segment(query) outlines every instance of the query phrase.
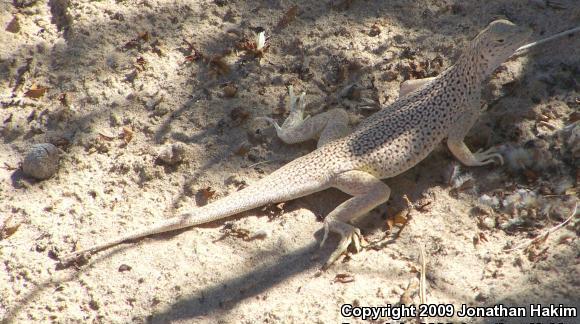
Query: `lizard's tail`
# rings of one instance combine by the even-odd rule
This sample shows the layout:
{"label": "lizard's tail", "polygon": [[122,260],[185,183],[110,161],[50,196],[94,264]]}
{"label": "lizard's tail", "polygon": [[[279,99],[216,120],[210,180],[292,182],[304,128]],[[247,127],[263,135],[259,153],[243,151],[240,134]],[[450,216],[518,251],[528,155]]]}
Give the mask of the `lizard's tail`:
{"label": "lizard's tail", "polygon": [[302,174],[297,176],[284,167],[252,185],[209,204],[184,214],[161,221],[141,230],[136,231],[107,242],[64,256],[60,259],[62,264],[67,264],[80,258],[122,243],[160,233],[181,229],[222,219],[246,211],[269,204],[295,199],[328,188],[328,186],[321,185],[321,178],[313,179]]}

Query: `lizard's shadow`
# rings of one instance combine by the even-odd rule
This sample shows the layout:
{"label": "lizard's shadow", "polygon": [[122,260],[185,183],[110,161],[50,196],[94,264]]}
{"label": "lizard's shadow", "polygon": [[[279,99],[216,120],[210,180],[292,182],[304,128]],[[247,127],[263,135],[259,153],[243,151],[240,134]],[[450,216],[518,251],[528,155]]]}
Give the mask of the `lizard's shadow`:
{"label": "lizard's shadow", "polygon": [[[320,229],[314,235],[316,239],[299,249],[289,252],[282,252],[274,250],[260,252],[268,262],[258,266],[249,272],[241,274],[225,282],[204,288],[189,296],[173,304],[171,308],[147,318],[147,323],[161,323],[174,320],[190,319],[211,314],[213,319],[219,321],[221,317],[227,321],[227,314],[230,309],[244,300],[263,294],[271,288],[298,274],[310,272],[314,269],[320,267],[332,252],[338,242],[338,237],[332,235],[324,248],[320,249],[319,243],[323,233]],[[424,171],[440,164],[448,164],[450,160],[437,155],[419,164],[417,171],[412,171],[389,181],[394,187],[391,203],[396,206],[402,205],[401,195],[404,191],[413,199],[420,196],[439,181],[439,176]],[[334,188],[295,200],[285,206],[285,213],[304,208],[311,210],[318,218],[322,227],[322,219],[339,204],[350,197]],[[381,231],[384,227],[384,210],[390,207],[383,205],[356,222],[364,232]],[[321,255],[322,262],[313,261],[316,255]],[[244,215],[238,215],[227,220],[236,219]],[[221,221],[211,223],[207,226],[214,226]],[[395,187],[394,183],[406,183]],[[389,268],[382,271],[389,272]],[[255,209],[252,213],[257,214]]]}

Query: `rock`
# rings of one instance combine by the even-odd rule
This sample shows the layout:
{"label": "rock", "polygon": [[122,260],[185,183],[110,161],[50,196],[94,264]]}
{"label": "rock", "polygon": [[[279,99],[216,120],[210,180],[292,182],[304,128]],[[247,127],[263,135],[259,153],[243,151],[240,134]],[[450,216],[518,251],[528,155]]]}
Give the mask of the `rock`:
{"label": "rock", "polygon": [[490,217],[485,217],[481,223],[484,228],[490,230],[494,229],[496,226],[496,222],[494,218]]}
{"label": "rock", "polygon": [[13,5],[17,8],[22,8],[29,7],[34,5],[39,1],[37,0],[14,0],[13,3]]}
{"label": "rock", "polygon": [[174,143],[163,148],[158,155],[158,159],[163,163],[167,165],[175,165],[180,163],[184,160],[185,156],[185,146],[180,143]]}
{"label": "rock", "polygon": [[26,156],[22,164],[23,173],[29,176],[41,180],[47,179],[54,175],[58,169],[60,156],[58,148],[52,144],[48,143],[42,143],[31,146],[32,147]]}

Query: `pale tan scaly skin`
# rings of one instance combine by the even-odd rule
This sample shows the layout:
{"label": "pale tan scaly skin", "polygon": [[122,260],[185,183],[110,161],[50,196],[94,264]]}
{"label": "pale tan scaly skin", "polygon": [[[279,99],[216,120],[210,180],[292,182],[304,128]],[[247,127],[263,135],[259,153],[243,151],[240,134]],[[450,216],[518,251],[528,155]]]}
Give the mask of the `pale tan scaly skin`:
{"label": "pale tan scaly skin", "polygon": [[360,250],[361,231],[348,223],[388,200],[391,189],[379,179],[394,177],[411,168],[426,157],[441,141],[447,138],[447,145],[455,157],[467,166],[479,166],[493,163],[495,158],[502,164],[502,158],[493,148],[483,152],[472,153],[464,144],[463,139],[480,114],[480,95],[482,82],[527,39],[531,32],[504,19],[493,22],[473,39],[457,63],[435,78],[412,82],[401,89],[401,98],[391,105],[369,117],[353,132],[349,134],[347,113],[336,108],[311,118],[303,119],[304,94],[296,98],[290,88],[291,113],[282,126],[269,119],[275,126],[279,137],[287,143],[295,143],[319,137],[318,149],[287,164],[263,179],[244,189],[207,205],[176,217],[167,219],[144,229],[63,257],[61,262],[69,262],[115,245],[154,234],[176,230],[217,220],[265,205],[294,199],[333,187],[353,196],[337,207],[326,217],[323,244],[330,230],[342,236],[338,246],[329,258],[325,266],[330,265],[352,244],[356,251]]}

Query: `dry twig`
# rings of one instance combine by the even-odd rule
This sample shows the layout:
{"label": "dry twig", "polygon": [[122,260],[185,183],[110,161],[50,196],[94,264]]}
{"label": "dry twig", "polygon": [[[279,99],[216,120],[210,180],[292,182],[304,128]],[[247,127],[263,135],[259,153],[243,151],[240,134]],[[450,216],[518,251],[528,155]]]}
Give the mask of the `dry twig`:
{"label": "dry twig", "polygon": [[420,248],[420,256],[419,260],[421,264],[420,283],[420,288],[419,292],[420,302],[422,304],[426,304],[426,259],[425,250],[423,245],[421,245]]}
{"label": "dry twig", "polygon": [[504,249],[503,252],[511,252],[530,245],[541,240],[546,240],[548,236],[548,235],[558,230],[566,225],[575,216],[577,211],[578,203],[576,203],[570,216],[563,222],[551,228],[544,233],[540,235],[533,239],[527,240],[510,249]]}

